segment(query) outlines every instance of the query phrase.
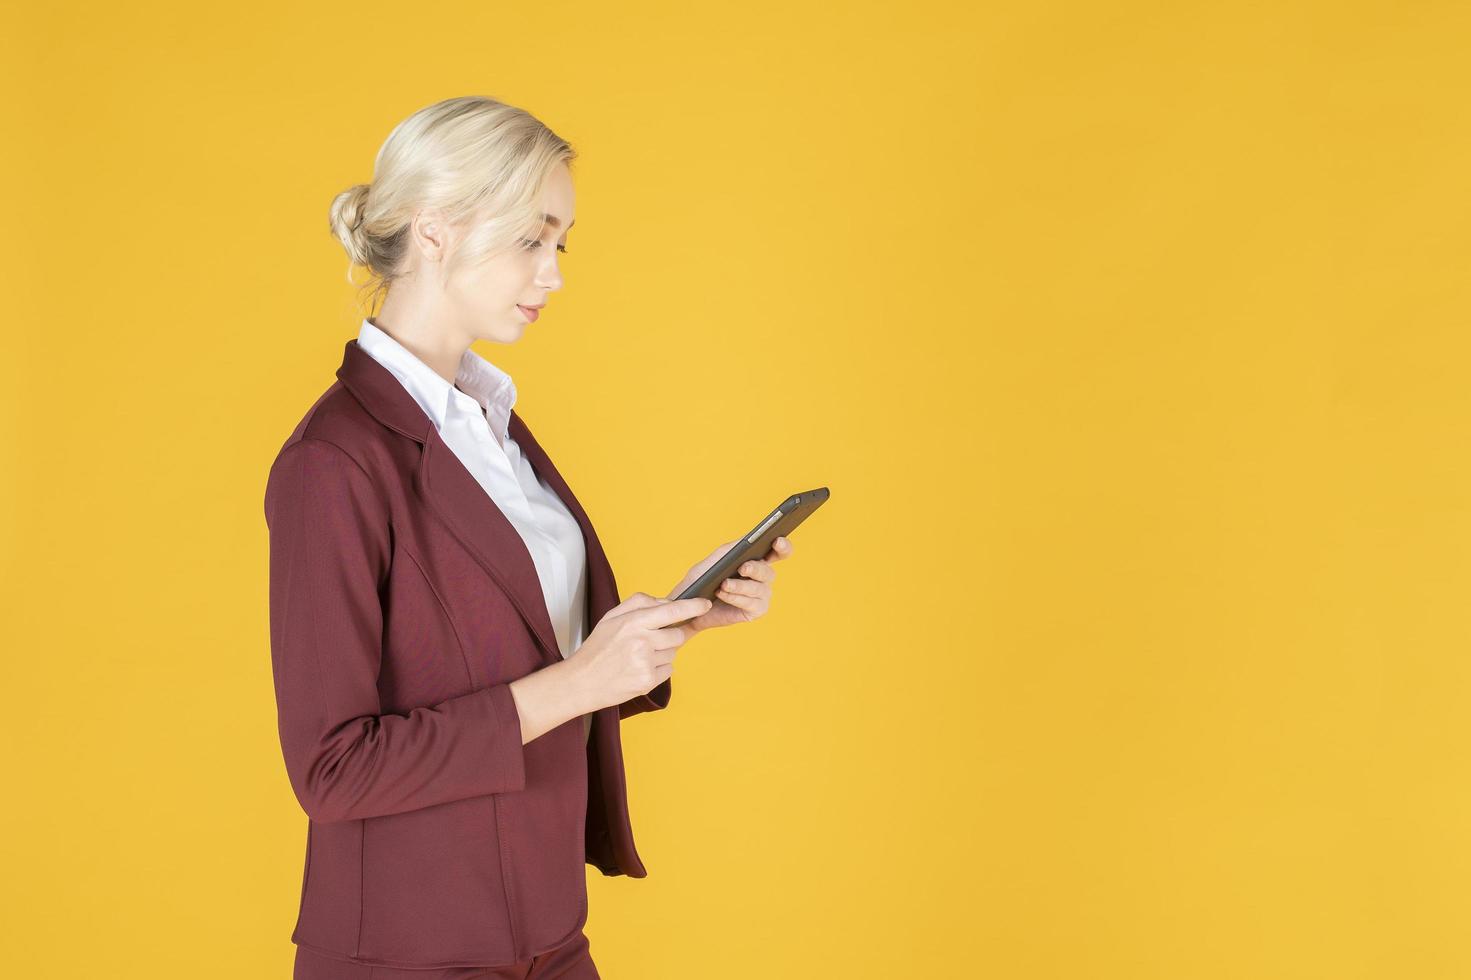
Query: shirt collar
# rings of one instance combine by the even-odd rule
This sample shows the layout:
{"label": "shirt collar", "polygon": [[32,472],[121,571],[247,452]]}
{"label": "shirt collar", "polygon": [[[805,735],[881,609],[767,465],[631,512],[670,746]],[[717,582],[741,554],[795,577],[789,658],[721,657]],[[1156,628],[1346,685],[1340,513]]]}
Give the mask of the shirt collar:
{"label": "shirt collar", "polygon": [[468,347],[464,353],[457,372],[456,383],[452,385],[383,330],[366,318],[362,322],[358,339],[359,346],[394,374],[434,423],[437,430],[442,429],[451,411],[470,410],[470,403],[478,405],[503,443],[507,437],[510,414],[517,397],[516,386],[508,374]]}

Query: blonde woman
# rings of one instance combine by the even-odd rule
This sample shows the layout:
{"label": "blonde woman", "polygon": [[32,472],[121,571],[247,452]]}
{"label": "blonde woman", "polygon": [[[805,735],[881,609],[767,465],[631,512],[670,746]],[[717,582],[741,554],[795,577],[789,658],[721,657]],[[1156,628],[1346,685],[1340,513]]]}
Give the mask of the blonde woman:
{"label": "blonde woman", "polygon": [[372,181],[336,195],[330,225],[354,264],[368,269],[383,303],[346,345],[336,379],[305,413],[271,466],[264,501],[270,541],[270,626],[279,734],[290,785],[309,818],[301,902],[293,936],[297,980],[440,980],[475,977],[597,978],[586,935],[586,863],[609,875],[646,876],[632,836],[620,743],[621,721],[669,705],[675,652],[701,630],[753,621],[769,609],[775,564],[793,551],[785,537],[710,599],[673,600],[734,542],[720,544],[662,599],[638,591],[620,602],[613,572],[585,511],[515,408],[517,390],[507,374],[469,348],[476,340],[513,344],[538,319],[563,278],[558,264],[575,221],[571,146],[526,111],[484,97],[463,97],[425,107],[397,125],[377,154]]}

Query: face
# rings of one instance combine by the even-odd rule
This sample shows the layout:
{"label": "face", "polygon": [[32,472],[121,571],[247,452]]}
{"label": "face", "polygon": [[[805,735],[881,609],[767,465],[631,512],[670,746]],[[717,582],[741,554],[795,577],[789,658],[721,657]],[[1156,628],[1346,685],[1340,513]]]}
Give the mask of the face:
{"label": "face", "polygon": [[448,282],[439,303],[441,321],[468,343],[479,339],[508,344],[518,340],[536,315],[546,315],[548,310],[523,311],[522,307],[538,308],[547,304],[551,293],[563,286],[558,260],[566,248],[568,233],[575,219],[573,186],[569,169],[562,163],[549,174],[544,188],[541,211],[546,217],[541,229],[510,252],[458,269]]}

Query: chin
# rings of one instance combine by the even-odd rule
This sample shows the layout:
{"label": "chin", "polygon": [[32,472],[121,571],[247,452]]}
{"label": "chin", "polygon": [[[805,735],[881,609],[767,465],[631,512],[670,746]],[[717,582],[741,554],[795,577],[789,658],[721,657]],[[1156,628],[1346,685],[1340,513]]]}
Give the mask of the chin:
{"label": "chin", "polygon": [[506,325],[502,325],[487,316],[485,323],[475,334],[475,339],[498,343],[510,343],[519,339],[525,332],[525,327],[529,324],[512,322]]}

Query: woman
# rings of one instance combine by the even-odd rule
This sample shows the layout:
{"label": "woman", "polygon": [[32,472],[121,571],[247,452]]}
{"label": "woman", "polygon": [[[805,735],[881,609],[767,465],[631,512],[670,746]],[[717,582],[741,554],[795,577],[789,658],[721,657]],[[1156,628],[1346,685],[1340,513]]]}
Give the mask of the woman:
{"label": "woman", "polygon": [[341,192],[332,203],[330,225],[352,260],[375,275],[384,303],[346,346],[337,379],[309,409],[272,464],[264,501],[270,537],[270,620],[279,733],[290,784],[309,817],[301,906],[293,935],[296,978],[597,977],[586,939],[585,863],[609,875],[646,876],[631,835],[619,734],[620,720],[669,704],[674,653],[700,630],[754,620],[769,609],[774,563],[792,554],[786,538],[726,583],[716,599],[672,600],[735,542],[722,543],[662,599],[639,592],[619,603],[616,581],[587,515],[514,408],[517,392],[509,376],[469,348],[476,339],[512,344],[562,283],[557,260],[574,220],[570,146],[527,112],[486,98],[466,96],[428,106],[397,125],[377,155],[373,182]]}

